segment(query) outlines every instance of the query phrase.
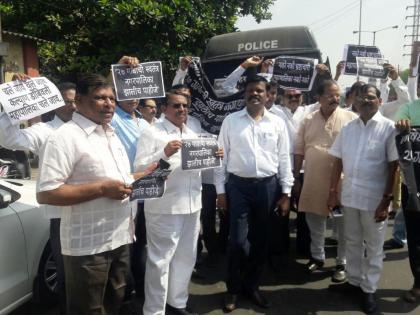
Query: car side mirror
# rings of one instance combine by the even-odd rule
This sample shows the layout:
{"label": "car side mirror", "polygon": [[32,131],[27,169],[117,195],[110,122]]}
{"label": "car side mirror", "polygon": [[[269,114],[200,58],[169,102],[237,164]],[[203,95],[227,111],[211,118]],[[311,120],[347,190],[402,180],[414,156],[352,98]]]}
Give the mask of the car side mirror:
{"label": "car side mirror", "polygon": [[0,190],[0,209],[6,208],[12,201],[12,194],[8,191],[1,189]]}

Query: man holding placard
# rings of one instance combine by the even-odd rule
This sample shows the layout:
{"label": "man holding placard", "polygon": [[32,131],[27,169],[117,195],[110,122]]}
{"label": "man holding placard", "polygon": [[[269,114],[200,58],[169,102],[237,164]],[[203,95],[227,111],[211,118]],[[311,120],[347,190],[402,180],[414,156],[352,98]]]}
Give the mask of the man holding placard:
{"label": "man holding placard", "polygon": [[145,303],[143,307],[143,315],[165,314],[165,309],[175,314],[193,314],[187,307],[188,295],[188,286],[196,259],[197,243],[200,226],[201,192],[201,178],[199,170],[195,171],[183,171],[181,167],[181,155],[182,139],[193,139],[198,137],[196,133],[185,125],[188,113],[189,101],[185,95],[168,92],[162,108],[165,118],[143,131],[138,143],[134,166],[136,170],[142,170],[152,162],[157,162],[162,159],[169,163],[171,172],[167,179],[165,193],[161,198],[145,200],[146,231],[148,247],[148,255],[146,265],[145,292]]}

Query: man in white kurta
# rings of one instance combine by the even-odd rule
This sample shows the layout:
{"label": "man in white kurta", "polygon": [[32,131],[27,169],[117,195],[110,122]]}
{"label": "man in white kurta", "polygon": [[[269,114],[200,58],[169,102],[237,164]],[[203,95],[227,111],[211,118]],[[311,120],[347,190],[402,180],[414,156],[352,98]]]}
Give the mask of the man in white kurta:
{"label": "man in white kurta", "polygon": [[395,131],[394,122],[386,118],[379,112],[380,100],[380,91],[374,86],[369,84],[362,87],[357,106],[360,117],[352,121],[342,128],[329,152],[334,158],[333,170],[328,201],[328,206],[332,208],[338,204],[337,190],[342,171],[344,175],[341,196],[341,204],[344,208],[344,221],[345,249],[347,260],[347,272],[348,282],[336,288],[347,288],[347,291],[363,292],[362,308],[367,314],[376,311],[376,293],[383,264],[383,246],[387,223],[388,208],[393,198],[392,194],[396,171],[398,164],[398,156],[395,143]]}
{"label": "man in white kurta", "polygon": [[169,163],[171,172],[166,182],[166,189],[164,195],[158,199],[150,199],[145,201],[146,230],[148,247],[148,255],[146,265],[144,315],[165,315],[165,309],[169,309],[175,314],[191,314],[187,308],[188,292],[188,286],[196,258],[197,243],[200,224],[201,194],[201,177],[199,171],[182,171],[181,166],[181,153],[182,139],[196,138],[197,134],[184,124],[187,117],[188,107],[188,99],[183,95],[168,93],[166,100],[162,107],[165,116],[163,120],[144,130],[139,140],[134,166],[136,170],[141,170],[152,162],[158,162],[161,158]]}

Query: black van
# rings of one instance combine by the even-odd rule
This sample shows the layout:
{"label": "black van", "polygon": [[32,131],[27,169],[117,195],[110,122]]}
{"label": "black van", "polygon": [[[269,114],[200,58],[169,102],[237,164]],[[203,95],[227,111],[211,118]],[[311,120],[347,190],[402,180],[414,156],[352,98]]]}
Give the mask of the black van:
{"label": "black van", "polygon": [[[318,63],[322,63],[321,53],[313,36],[308,27],[304,26],[295,26],[293,27],[283,27],[271,28],[225,34],[212,37],[207,44],[206,49],[201,59],[202,66],[211,83],[215,86],[215,80],[224,78],[230,74],[245,59],[255,55],[262,56],[266,58],[274,58],[281,55],[288,55],[313,58],[318,59]],[[250,70],[248,71],[255,71],[255,69]]]}

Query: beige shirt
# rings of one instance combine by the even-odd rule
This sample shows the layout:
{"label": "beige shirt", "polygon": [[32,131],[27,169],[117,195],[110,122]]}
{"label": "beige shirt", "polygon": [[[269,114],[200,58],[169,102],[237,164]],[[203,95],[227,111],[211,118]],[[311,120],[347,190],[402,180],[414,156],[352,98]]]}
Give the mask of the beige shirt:
{"label": "beige shirt", "polygon": [[328,215],[327,201],[328,197],[332,170],[332,166],[334,159],[328,152],[338,134],[344,125],[358,117],[357,115],[349,111],[337,108],[330,117],[326,121],[319,110],[310,114],[304,119],[296,137],[294,154],[304,155],[305,161],[305,177],[298,207],[298,211],[308,212],[320,215]]}

